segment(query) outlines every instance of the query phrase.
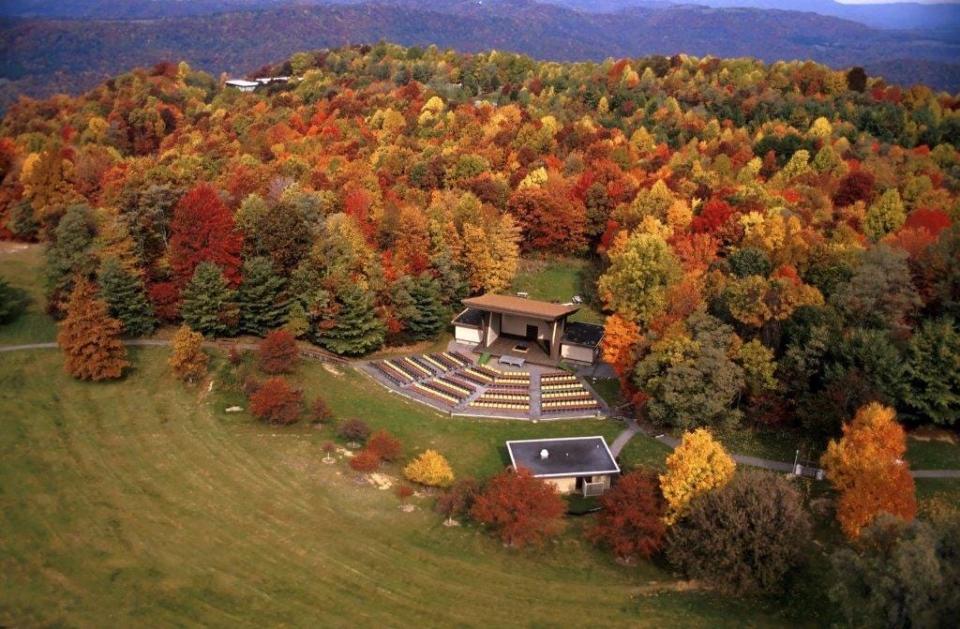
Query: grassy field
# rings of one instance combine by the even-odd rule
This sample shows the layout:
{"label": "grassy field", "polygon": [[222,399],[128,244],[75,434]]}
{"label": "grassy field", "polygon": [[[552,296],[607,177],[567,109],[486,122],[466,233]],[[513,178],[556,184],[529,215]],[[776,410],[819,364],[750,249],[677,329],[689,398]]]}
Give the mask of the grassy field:
{"label": "grassy field", "polygon": [[[528,258],[521,260],[519,271],[513,282],[512,290],[527,292],[531,298],[564,303],[569,302],[574,295],[585,296],[586,290],[584,284],[591,271],[591,262],[580,258],[566,258],[542,260]],[[603,315],[585,303],[570,320],[598,324],[603,323]]]}
{"label": "grassy field", "polygon": [[13,286],[26,290],[30,298],[27,311],[17,319],[9,324],[0,326],[0,345],[52,341],[56,339],[56,329],[54,323],[44,312],[44,299],[40,274],[43,264],[43,251],[41,245],[25,245],[16,243],[0,242],[0,276]]}
{"label": "grassy field", "polygon": [[[418,512],[402,513],[392,493],[357,483],[345,464],[322,465],[321,444],[330,438],[329,430],[302,425],[289,428],[260,426],[243,413],[225,415],[223,409],[237,400],[218,386],[189,389],[172,380],[164,364],[165,350],[145,349],[132,352],[133,369],[123,381],[106,384],[79,383],[65,376],[56,350],[0,356],[0,625],[306,625],[621,626],[771,626],[793,624],[775,613],[773,602],[738,600],[676,586],[670,574],[653,563],[623,568],[581,540],[584,518],[576,518],[562,539],[540,552],[509,551],[473,527],[445,528],[429,509],[430,498],[417,498]],[[460,473],[488,474],[503,464],[499,446],[508,437],[591,432],[610,435],[614,426],[602,423],[529,424],[454,420],[399,402],[355,372],[336,375],[317,365],[304,365],[300,379],[310,396],[322,392],[340,416],[356,416],[398,432],[410,451],[433,445],[449,455]]]}

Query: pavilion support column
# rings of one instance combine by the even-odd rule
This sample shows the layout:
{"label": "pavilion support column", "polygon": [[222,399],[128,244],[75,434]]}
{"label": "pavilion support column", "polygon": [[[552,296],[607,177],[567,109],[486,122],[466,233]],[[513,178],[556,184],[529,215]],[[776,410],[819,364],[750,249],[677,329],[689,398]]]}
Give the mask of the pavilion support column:
{"label": "pavilion support column", "polygon": [[563,319],[554,320],[552,329],[550,350],[551,360],[559,362],[561,357],[560,350],[560,340],[562,337]]}

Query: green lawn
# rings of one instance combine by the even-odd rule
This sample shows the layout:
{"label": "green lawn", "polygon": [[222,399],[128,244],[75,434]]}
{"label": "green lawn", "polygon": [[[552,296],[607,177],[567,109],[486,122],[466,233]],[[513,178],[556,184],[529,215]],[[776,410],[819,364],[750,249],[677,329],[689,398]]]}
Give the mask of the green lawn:
{"label": "green lawn", "polygon": [[[519,270],[513,282],[512,290],[527,292],[531,298],[564,303],[569,302],[574,295],[587,296],[585,284],[589,279],[592,261],[576,258],[564,258],[543,260],[526,258],[521,261]],[[599,324],[603,323],[603,316],[589,305],[585,304],[570,320]]]}
{"label": "green lawn", "polygon": [[[429,498],[414,499],[420,510],[403,514],[393,493],[358,484],[345,464],[323,465],[321,447],[331,432],[303,425],[286,428],[257,425],[245,413],[225,414],[223,408],[237,400],[217,376],[212,393],[205,387],[190,389],[173,380],[164,364],[165,349],[143,349],[132,352],[133,369],[122,382],[94,384],[77,382],[65,376],[55,350],[0,356],[0,625],[139,626],[204,625],[224,626],[303,625],[544,626],[782,626],[796,623],[777,615],[774,602],[732,599],[701,591],[677,590],[670,573],[651,563],[623,568],[581,540],[588,517],[572,518],[568,533],[542,551],[510,551],[474,527],[445,528],[429,509]],[[398,432],[410,452],[430,445],[446,452],[460,473],[488,474],[503,465],[500,445],[504,438],[554,434],[615,433],[613,422],[530,424],[452,419],[397,400],[358,373],[329,374],[320,364],[303,365],[299,379],[310,397],[322,392],[339,415],[360,417]],[[823,618],[804,616],[811,626]],[[219,359],[214,372],[227,373]]]}
{"label": "green lawn", "polygon": [[56,336],[56,328],[53,321],[44,312],[45,300],[42,287],[43,248],[39,245],[23,245],[16,243],[0,242],[0,276],[13,286],[26,290],[30,298],[27,311],[14,321],[6,325],[0,326],[0,344],[15,344],[54,341]]}
{"label": "green lawn", "polygon": [[926,441],[920,440],[910,437],[907,442],[908,446],[906,457],[913,469],[960,469],[960,444],[934,440]]}

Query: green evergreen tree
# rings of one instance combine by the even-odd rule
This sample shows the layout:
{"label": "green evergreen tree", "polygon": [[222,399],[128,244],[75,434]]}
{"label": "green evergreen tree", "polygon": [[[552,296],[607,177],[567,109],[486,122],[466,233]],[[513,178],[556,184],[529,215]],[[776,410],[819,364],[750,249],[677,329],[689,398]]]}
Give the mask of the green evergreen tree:
{"label": "green evergreen tree", "polygon": [[428,274],[424,273],[412,281],[410,291],[414,304],[412,317],[405,321],[410,336],[415,340],[423,340],[435,338],[443,328],[446,322],[445,318],[446,310],[441,300],[439,285],[436,279]]}
{"label": "green evergreen tree", "polygon": [[16,319],[25,309],[28,302],[28,298],[26,292],[21,289],[12,286],[0,277],[0,324],[8,323]]}
{"label": "green evergreen tree", "polygon": [[960,415],[960,335],[952,318],[925,322],[917,333],[912,337],[908,346],[905,370],[908,383],[904,402],[919,419],[946,426],[954,425]]}
{"label": "green evergreen tree", "polygon": [[281,326],[286,319],[290,306],[290,301],[285,292],[285,280],[277,275],[269,258],[263,257],[256,257],[245,262],[242,271],[243,279],[238,292],[238,300],[241,332],[263,336],[269,331]]}
{"label": "green evergreen tree", "polygon": [[228,283],[220,268],[211,262],[202,262],[197,267],[194,274],[182,293],[183,301],[181,312],[184,321],[194,330],[209,336],[226,336],[234,332],[237,321],[237,316],[235,300],[236,292],[230,288]]}
{"label": "green evergreen tree", "polygon": [[156,325],[153,307],[147,296],[144,283],[141,278],[124,270],[116,258],[109,258],[102,263],[99,275],[99,281],[101,289],[101,296],[107,303],[110,315],[122,322],[125,334],[129,336],[141,336],[150,334]]}
{"label": "green evergreen tree", "polygon": [[93,272],[95,261],[89,251],[94,238],[95,230],[90,209],[84,205],[74,205],[67,210],[54,231],[53,243],[46,249],[46,281],[47,295],[52,298],[59,294],[68,293],[72,288],[72,280],[78,274],[87,275]]}
{"label": "green evergreen tree", "polygon": [[286,322],[283,327],[295,337],[300,338],[304,336],[310,329],[310,322],[309,315],[299,299],[294,299],[288,313]]}
{"label": "green evergreen tree", "polygon": [[362,355],[380,347],[385,339],[386,328],[375,312],[372,297],[369,293],[354,285],[346,285],[339,292],[336,299],[337,307],[333,317],[318,328],[315,335],[316,342],[323,347],[337,354],[350,355]]}

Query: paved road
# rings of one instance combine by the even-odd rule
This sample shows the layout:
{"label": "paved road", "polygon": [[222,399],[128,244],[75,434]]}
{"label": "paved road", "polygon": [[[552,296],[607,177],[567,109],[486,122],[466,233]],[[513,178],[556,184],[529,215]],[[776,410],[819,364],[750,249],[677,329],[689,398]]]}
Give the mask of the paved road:
{"label": "paved road", "polygon": [[[668,435],[657,433],[639,426],[635,420],[622,417],[616,418],[627,422],[627,426],[615,439],[611,447],[611,451],[615,457],[619,455],[624,446],[637,434],[654,439],[675,450],[680,440]],[[794,468],[793,463],[773,460],[741,454],[731,454],[735,461],[739,464],[785,473],[792,473]],[[912,470],[911,473],[914,478],[960,478],[960,470]],[[808,472],[815,473],[816,469],[806,468]]]}

